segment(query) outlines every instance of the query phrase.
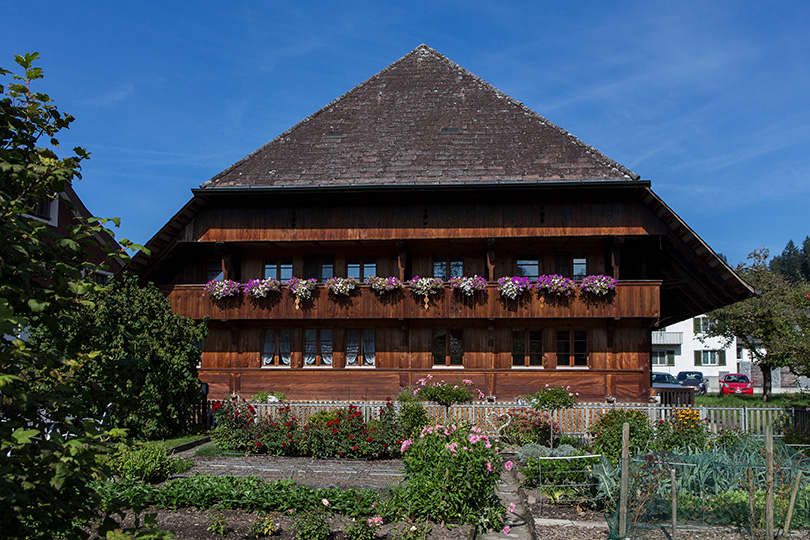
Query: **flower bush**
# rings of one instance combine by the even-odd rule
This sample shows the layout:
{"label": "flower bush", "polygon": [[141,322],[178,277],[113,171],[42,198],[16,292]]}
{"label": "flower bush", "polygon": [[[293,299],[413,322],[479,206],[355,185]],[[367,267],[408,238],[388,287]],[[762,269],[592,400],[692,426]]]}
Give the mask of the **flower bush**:
{"label": "flower bush", "polygon": [[313,278],[305,280],[295,277],[291,277],[286,283],[286,287],[290,290],[297,300],[301,300],[310,298],[314,289],[316,288],[317,280]]}
{"label": "flower bush", "polygon": [[243,399],[234,395],[223,401],[221,405],[214,409],[216,426],[212,431],[212,436],[218,447],[224,450],[233,450],[249,452],[255,451],[255,443],[252,431],[256,418],[255,408]]}
{"label": "flower bush", "polygon": [[466,296],[472,296],[477,292],[482,292],[486,290],[487,284],[486,278],[476,275],[472,277],[454,277],[449,280],[450,287],[453,291],[458,292]]}
{"label": "flower bush", "polygon": [[344,277],[333,277],[326,280],[326,285],[330,292],[336,295],[342,295],[347,296],[359,285],[359,281],[352,277],[342,278]]}
{"label": "flower bush", "polygon": [[687,407],[673,409],[669,421],[661,420],[655,425],[655,440],[657,449],[667,451],[705,451],[710,439],[711,434],[704,420],[700,418],[700,414],[698,410]]}
{"label": "flower bush", "polygon": [[442,290],[444,283],[442,279],[438,278],[421,277],[417,275],[407,282],[413,293],[425,297],[436,294]]}
{"label": "flower bush", "polygon": [[414,396],[418,396],[418,399],[435,402],[446,407],[459,403],[467,403],[473,401],[473,399],[484,399],[485,396],[481,390],[473,386],[473,382],[469,380],[456,381],[455,383],[448,383],[443,380],[436,382],[432,381],[433,375],[429,375],[425,378],[419,379],[416,386],[413,391]]}
{"label": "flower bush", "polygon": [[505,426],[499,433],[501,442],[511,445],[520,446],[532,443],[544,445],[549,443],[553,423],[549,418],[548,414],[526,408],[510,408],[506,414],[499,417],[499,422]]}
{"label": "flower bush", "polygon": [[564,296],[568,297],[572,295],[576,289],[576,285],[574,280],[570,278],[555,274],[550,275],[542,275],[538,277],[536,287],[542,293],[551,295]]}
{"label": "flower bush", "polygon": [[245,295],[255,299],[265,298],[270,292],[279,292],[281,288],[281,281],[271,278],[261,280],[259,279],[252,279],[241,286]]}
{"label": "flower bush", "polygon": [[207,292],[211,298],[218,300],[234,296],[238,293],[241,287],[238,282],[229,280],[212,280],[205,283],[204,290]]}
{"label": "flower bush", "polygon": [[570,386],[563,387],[552,386],[546,384],[535,393],[524,397],[535,409],[550,410],[554,410],[571,407],[576,404],[579,393],[573,392]]}
{"label": "flower bush", "polygon": [[645,412],[641,410],[616,408],[607,412],[594,423],[590,430],[593,437],[592,449],[594,454],[602,454],[609,461],[614,464],[618,463],[621,456],[622,432],[622,427],[625,421],[630,424],[629,450],[631,455],[642,453],[649,449],[653,441],[654,431]]}
{"label": "flower bush", "polygon": [[367,425],[358,406],[351,405],[347,408],[330,413],[331,419],[324,422],[317,419],[310,420],[304,430],[304,444],[307,455],[320,458],[331,457],[353,458],[362,457],[374,458],[396,454],[399,437],[396,422],[396,414],[392,403],[388,402],[381,412],[380,421],[371,421]]}
{"label": "flower bush", "polygon": [[515,299],[531,288],[529,277],[513,276],[514,277],[503,277],[497,280],[498,290],[502,296],[504,296],[514,300]]}
{"label": "flower bush", "polygon": [[583,292],[598,296],[603,296],[608,294],[616,288],[617,280],[613,277],[602,275],[585,276],[580,285],[580,290]]}
{"label": "flower bush", "polygon": [[420,521],[430,520],[434,522],[462,524],[475,524],[480,531],[503,528],[504,510],[499,504],[495,491],[500,474],[498,448],[476,428],[452,425],[448,426],[438,425],[424,428],[418,438],[404,440],[401,446],[405,482],[391,489],[390,496],[383,506],[383,516],[388,522],[408,517]]}
{"label": "flower bush", "polygon": [[366,283],[376,292],[381,295],[394,291],[403,289],[405,285],[399,278],[391,276],[386,278],[375,276],[366,277]]}

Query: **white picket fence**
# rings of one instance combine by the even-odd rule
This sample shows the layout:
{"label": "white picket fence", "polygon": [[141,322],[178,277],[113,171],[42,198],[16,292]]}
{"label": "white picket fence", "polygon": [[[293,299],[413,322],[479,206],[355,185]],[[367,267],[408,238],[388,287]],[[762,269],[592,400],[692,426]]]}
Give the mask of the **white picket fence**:
{"label": "white picket fence", "polygon": [[[717,433],[723,428],[737,428],[745,432],[764,436],[766,425],[774,426],[774,432],[778,435],[781,428],[780,417],[785,414],[785,409],[777,407],[697,407],[701,417],[705,420],[710,431]],[[613,409],[631,409],[644,411],[652,421],[667,420],[676,408],[651,404],[608,404],[582,403],[569,408],[554,411],[549,415],[559,425],[562,432],[574,436],[586,437],[590,429],[603,414]],[[477,403],[452,406],[448,409],[440,405],[424,403],[431,423],[451,424],[467,423],[476,426],[489,435],[496,435],[503,423],[501,419],[510,409],[526,406],[519,403]],[[379,418],[386,402],[354,402],[323,401],[319,402],[252,403],[259,418],[277,418],[280,408],[289,407],[291,415],[304,424],[315,413],[353,406],[362,413],[366,421]],[[398,409],[402,406],[395,402],[394,407]]]}

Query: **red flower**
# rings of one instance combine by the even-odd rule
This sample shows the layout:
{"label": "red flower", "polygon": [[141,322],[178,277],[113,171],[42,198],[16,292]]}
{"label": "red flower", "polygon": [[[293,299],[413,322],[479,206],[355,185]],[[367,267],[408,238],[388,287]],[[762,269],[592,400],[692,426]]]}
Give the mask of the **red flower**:
{"label": "red flower", "polygon": [[372,437],[368,437],[366,440],[369,442],[373,442],[373,438]]}
{"label": "red flower", "polygon": [[343,452],[340,452],[339,450],[338,454],[339,456],[343,456]]}
{"label": "red flower", "polygon": [[354,436],[350,434],[349,437],[350,439],[354,439]]}
{"label": "red flower", "polygon": [[222,403],[218,402],[214,402],[216,403],[213,403],[211,408],[214,412],[222,407]]}
{"label": "red flower", "polygon": [[285,425],[285,427],[289,427],[293,424],[291,422],[287,422],[283,425]]}
{"label": "red flower", "polygon": [[290,438],[292,438],[292,434],[289,433],[287,434],[288,438],[292,439]]}
{"label": "red flower", "polygon": [[286,444],[288,443],[282,443],[282,447],[286,447]]}
{"label": "red flower", "polygon": [[357,451],[356,450],[358,449],[357,445],[355,445],[353,446],[353,450]]}
{"label": "red flower", "polygon": [[338,429],[334,429],[332,430],[333,434],[337,434],[338,433]]}

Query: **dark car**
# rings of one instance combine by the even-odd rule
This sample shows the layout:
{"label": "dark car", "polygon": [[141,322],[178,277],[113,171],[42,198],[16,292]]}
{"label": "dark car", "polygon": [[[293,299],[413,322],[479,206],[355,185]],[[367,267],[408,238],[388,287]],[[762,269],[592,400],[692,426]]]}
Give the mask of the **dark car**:
{"label": "dark car", "polygon": [[680,371],[676,378],[678,383],[684,386],[691,386],[695,388],[695,394],[706,394],[708,383],[701,371]]}

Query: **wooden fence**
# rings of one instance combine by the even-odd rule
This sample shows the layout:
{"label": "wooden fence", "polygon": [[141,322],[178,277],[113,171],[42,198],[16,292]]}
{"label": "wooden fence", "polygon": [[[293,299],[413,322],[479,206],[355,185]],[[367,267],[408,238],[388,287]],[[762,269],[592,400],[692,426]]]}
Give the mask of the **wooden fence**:
{"label": "wooden fence", "polygon": [[[759,436],[764,436],[766,426],[774,426],[774,432],[781,435],[785,420],[789,420],[789,411],[779,407],[699,407],[695,407],[711,432],[717,433],[723,428],[735,428]],[[583,403],[569,408],[552,411],[549,416],[559,425],[561,432],[574,436],[587,437],[592,426],[608,411],[629,409],[645,411],[651,422],[668,419],[676,407],[653,404],[605,404]],[[512,408],[526,407],[521,403],[481,403],[458,405],[447,408],[436,404],[424,403],[431,424],[469,423],[490,435],[496,435],[503,422],[501,418]],[[311,416],[318,412],[346,408],[352,405],[362,412],[366,421],[379,418],[386,402],[354,402],[323,401],[318,402],[252,403],[259,418],[277,418],[280,408],[289,407],[291,414],[305,424]],[[398,409],[401,405],[395,402],[394,407]]]}

